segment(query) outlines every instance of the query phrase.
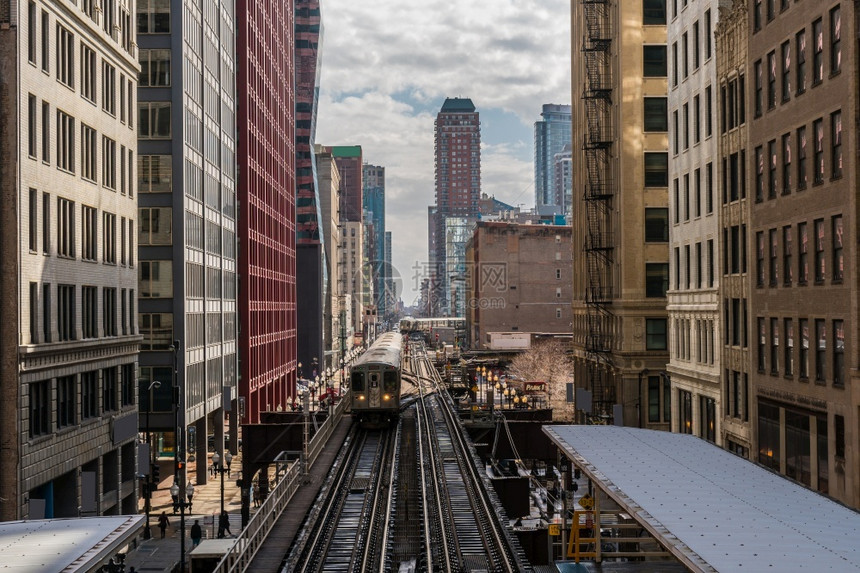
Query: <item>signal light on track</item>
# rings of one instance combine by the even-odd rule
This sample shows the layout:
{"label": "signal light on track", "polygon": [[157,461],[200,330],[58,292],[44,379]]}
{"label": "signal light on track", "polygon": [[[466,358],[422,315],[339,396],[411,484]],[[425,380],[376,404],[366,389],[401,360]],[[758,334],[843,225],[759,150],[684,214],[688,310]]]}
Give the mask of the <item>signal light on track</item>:
{"label": "signal light on track", "polygon": [[385,394],[383,397],[383,398],[385,401],[389,401],[391,397],[390,396],[389,394]]}

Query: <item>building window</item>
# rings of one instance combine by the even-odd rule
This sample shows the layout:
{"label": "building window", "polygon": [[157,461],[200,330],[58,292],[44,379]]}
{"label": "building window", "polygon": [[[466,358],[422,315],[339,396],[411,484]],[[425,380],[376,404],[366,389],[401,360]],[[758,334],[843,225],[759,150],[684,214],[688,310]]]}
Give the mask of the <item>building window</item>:
{"label": "building window", "polygon": [[50,163],[51,148],[50,127],[50,104],[44,101],[42,103],[42,124],[41,128],[42,146],[42,161],[46,163]]}
{"label": "building window", "polygon": [[844,356],[845,352],[845,343],[844,322],[841,320],[833,320],[833,335],[834,339],[833,362],[833,385],[843,387],[845,383],[845,360]]}
{"label": "building window", "polygon": [[772,21],[775,17],[775,0],[767,0],[767,18],[768,22]]}
{"label": "building window", "polygon": [[815,257],[814,261],[815,267],[815,282],[820,283],[824,281],[826,272],[826,261],[824,253],[824,219],[819,219],[814,221],[815,245]]}
{"label": "building window", "polygon": [[29,394],[29,432],[30,438],[50,434],[51,421],[49,409],[50,399],[50,385],[48,380],[44,380],[28,384]]}
{"label": "building window", "polygon": [[716,407],[714,399],[704,396],[700,396],[700,436],[710,442],[715,444],[716,438]]}
{"label": "building window", "polygon": [[754,111],[756,118],[762,114],[763,106],[763,75],[762,62],[761,60],[757,60],[754,65],[755,82],[754,105]]}
{"label": "building window", "polygon": [[644,156],[645,172],[645,187],[668,187],[668,154],[664,152],[645,152]]}
{"label": "building window", "polygon": [[171,68],[171,54],[170,50],[144,49],[140,49],[140,56],[141,72],[139,78],[139,87],[169,87],[171,84],[170,78]]}
{"label": "building window", "polygon": [[82,289],[82,337],[85,339],[98,337],[97,313],[98,303],[97,288],[93,286],[84,286]]}
{"label": "building window", "polygon": [[796,90],[798,95],[802,93],[806,90],[806,41],[805,30],[802,30],[797,33],[795,38],[796,52],[796,78],[797,86]]}
{"label": "building window", "polygon": [[669,281],[669,263],[646,263],[646,297],[653,298],[662,298],[666,297]]}
{"label": "building window", "polygon": [[58,23],[56,27],[56,40],[57,80],[74,90],[74,71],[75,65],[74,34]]}
{"label": "building window", "polygon": [[816,336],[816,381],[822,383],[826,381],[826,324],[824,319],[817,319],[814,321]]}
{"label": "building window", "polygon": [[791,67],[791,45],[790,41],[785,41],[781,46],[781,90],[782,102],[786,102],[790,99],[791,85],[790,87]]}
{"label": "building window", "polygon": [[103,212],[103,259],[105,263],[112,264],[116,264],[116,215],[108,212]]}
{"label": "building window", "polygon": [[820,83],[823,79],[824,64],[823,59],[823,29],[822,20],[819,18],[813,22],[812,26],[813,42],[813,85]]}
{"label": "building window", "polygon": [[778,246],[777,229],[771,229],[769,232],[769,286],[773,287],[777,286],[778,280]]}
{"label": "building window", "polygon": [[693,69],[695,70],[699,68],[700,64],[700,48],[699,44],[700,38],[700,25],[697,20],[693,25]]}
{"label": "building window", "polygon": [[98,416],[98,403],[97,399],[98,385],[98,371],[89,371],[81,374],[81,419],[84,420]]}
{"label": "building window", "polygon": [[684,174],[683,178],[684,192],[684,220],[689,222],[690,218],[691,205],[690,196],[690,185],[689,174]]}
{"label": "building window", "polygon": [[784,195],[790,193],[791,189],[791,143],[791,133],[787,133],[782,136],[782,192]]}
{"label": "building window", "polygon": [[688,76],[689,70],[689,61],[688,35],[686,32],[682,34],[682,55],[683,77],[685,80]]}
{"label": "building window", "polygon": [[135,387],[134,364],[124,364],[120,367],[121,381],[121,404],[123,407],[128,406],[132,406],[134,403]]}
{"label": "building window", "polygon": [[777,153],[776,140],[770,140],[768,143],[768,159],[769,163],[768,178],[768,198],[773,200],[776,196],[777,182]]}
{"label": "building window", "polygon": [[58,429],[74,425],[76,422],[76,385],[75,375],[71,375],[57,378],[57,425]]}
{"label": "building window", "polygon": [[683,146],[684,150],[688,149],[690,145],[690,121],[689,108],[687,103],[684,103],[682,107],[683,125]]}
{"label": "building window", "polygon": [[693,101],[693,114],[694,118],[693,123],[693,139],[694,143],[699,143],[701,138],[701,120],[700,99],[700,95],[695,95]]}
{"label": "building window", "polygon": [[[140,313],[138,316],[139,332],[143,337],[141,344],[141,351],[153,351],[168,350],[172,344],[173,338],[173,315],[169,313]],[[189,321],[189,335],[194,330]],[[195,315],[201,317],[202,321],[202,315]]]}
{"label": "building window", "polygon": [[767,55],[768,75],[768,88],[767,92],[768,104],[768,109],[773,109],[776,104],[776,89],[777,75],[776,71],[777,67],[776,60],[776,55],[774,51],[772,51]]}
{"label": "building window", "polygon": [[667,350],[667,320],[656,318],[646,318],[646,350]]}
{"label": "building window", "polygon": [[164,261],[141,261],[139,267],[139,286],[141,298],[173,298],[173,292],[172,265],[168,259]]}
{"label": "building window", "polygon": [[841,24],[840,7],[837,6],[830,10],[830,71],[831,75],[840,73],[841,68]]}
{"label": "building window", "polygon": [[841,178],[843,171],[842,142],[842,132],[841,111],[837,111],[831,114],[831,178]]}
{"label": "building window", "polygon": [[800,344],[799,349],[799,375],[801,379],[807,379],[809,375],[809,328],[807,319],[800,319],[799,322]]}
{"label": "building window", "polygon": [[643,25],[666,25],[666,4],[665,0],[643,0]]}
{"label": "building window", "polygon": [[784,353],[784,374],[787,376],[794,376],[794,337],[793,322],[791,318],[786,318],[784,321],[784,334],[786,347]]}
{"label": "building window", "polygon": [[105,287],[103,290],[103,336],[117,336],[117,289]]}
{"label": "building window", "polygon": [[758,346],[757,363],[759,372],[765,372],[766,366],[766,342],[765,319],[761,317],[757,319],[758,335]]}
{"label": "building window", "polygon": [[172,155],[138,155],[138,189],[140,193],[172,192],[172,171],[171,167]]}
{"label": "building window", "polygon": [[102,141],[102,185],[107,188],[112,190],[116,190],[116,143],[113,139],[103,136]]}
{"label": "building window", "polygon": [[171,138],[171,106],[170,102],[139,102],[138,107],[140,119],[139,122],[138,134],[140,139],[150,139]]}
{"label": "building window", "polygon": [[155,207],[151,208],[139,208],[139,234],[138,241],[139,245],[168,245],[172,244],[172,209],[168,207]]}
{"label": "building window", "polygon": [[165,34],[170,33],[170,4],[169,0],[138,0],[137,5],[137,30],[138,34]]}
{"label": "building window", "polygon": [[780,411],[779,407],[760,401],[758,405],[758,424],[759,450],[758,461],[765,466],[778,472],[780,469],[781,432],[780,423]]}
{"label": "building window", "polygon": [[783,263],[784,283],[787,287],[792,283],[793,275],[793,262],[792,258],[793,254],[792,237],[792,229],[790,225],[783,227],[782,239],[783,241]]}
{"label": "building window", "polygon": [[770,371],[771,375],[778,375],[779,357],[779,335],[778,318],[770,318],[770,340],[771,344],[770,367],[771,365]]}
{"label": "building window", "polygon": [[840,415],[834,415],[835,452],[835,457],[840,460],[845,460],[845,427],[844,416]]}
{"label": "building window", "polygon": [[96,103],[97,77],[96,71],[97,65],[97,60],[95,51],[87,45],[81,43],[80,47],[81,73],[81,96],[92,103]]}
{"label": "building window", "polygon": [[756,201],[760,203],[763,199],[764,183],[764,159],[762,146],[755,147],[756,175],[755,185]]}
{"label": "building window", "polygon": [[684,247],[685,265],[684,263],[685,277],[685,289],[689,290],[691,286],[691,276],[692,272],[691,266],[690,245],[685,245]]}
{"label": "building window", "polygon": [[82,259],[92,261],[97,259],[98,240],[97,231],[97,209],[83,205],[81,211],[82,235]]}
{"label": "building window", "polygon": [[686,434],[692,434],[692,393],[683,390],[679,390],[678,394],[679,398],[679,433]]}
{"label": "building window", "polygon": [[837,215],[832,218],[832,247],[833,259],[832,263],[833,267],[833,282],[841,282],[844,277],[843,231],[843,219],[841,215]]}
{"label": "building window", "polygon": [[645,45],[643,48],[643,73],[644,77],[667,77],[667,70],[666,45]]}
{"label": "building window", "polygon": [[809,275],[808,262],[808,243],[807,222],[802,222],[798,224],[799,249],[798,268],[799,274],[798,279],[798,283],[802,285],[807,284]]}
{"label": "building window", "polygon": [[112,412],[117,410],[117,371],[115,367],[102,369],[102,383],[103,387],[102,396],[102,408],[104,412]]}
{"label": "building window", "polygon": [[63,170],[71,173],[75,172],[75,119],[64,112],[57,110],[57,167]]}
{"label": "building window", "polygon": [[36,18],[37,11],[35,2],[31,1],[28,2],[28,34],[27,38],[28,46],[28,59],[30,63],[36,64],[37,57]]}
{"label": "building window", "polygon": [[669,242],[669,233],[668,208],[645,208],[645,242]]}
{"label": "building window", "polygon": [[94,129],[84,124],[81,124],[81,144],[82,150],[81,173],[82,178],[95,183],[97,176],[97,135]]}
{"label": "building window", "polygon": [[663,97],[644,97],[644,130],[647,132],[668,132],[668,121],[667,98]]}
{"label": "building window", "polygon": [[37,107],[37,97],[29,93],[28,100],[28,155],[34,159],[37,157],[38,141],[38,129],[37,118],[38,114]]}

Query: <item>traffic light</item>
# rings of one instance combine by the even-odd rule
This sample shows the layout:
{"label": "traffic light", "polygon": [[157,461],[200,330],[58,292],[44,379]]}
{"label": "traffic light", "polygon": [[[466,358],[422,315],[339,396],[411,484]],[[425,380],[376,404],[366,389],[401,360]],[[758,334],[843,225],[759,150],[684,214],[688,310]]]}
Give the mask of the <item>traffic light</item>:
{"label": "traffic light", "polygon": [[151,477],[151,481],[156,484],[160,482],[160,465],[157,463],[151,463],[151,471],[150,473]]}

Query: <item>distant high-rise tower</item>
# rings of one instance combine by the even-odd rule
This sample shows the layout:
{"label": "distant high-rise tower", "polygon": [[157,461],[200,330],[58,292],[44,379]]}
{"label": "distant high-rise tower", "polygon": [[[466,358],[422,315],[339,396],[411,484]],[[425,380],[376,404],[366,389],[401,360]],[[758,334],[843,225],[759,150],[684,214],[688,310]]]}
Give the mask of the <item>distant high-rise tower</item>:
{"label": "distant high-rise tower", "polygon": [[384,270],[384,243],[386,223],[385,218],[385,167],[364,164],[363,169],[363,208],[369,222],[367,230],[367,240],[365,244],[365,257],[373,284],[373,298],[372,302],[376,305],[379,317],[385,314],[385,301],[383,295],[385,290],[383,282]]}
{"label": "distant high-rise tower", "polygon": [[564,146],[563,150],[554,156],[554,170],[553,174],[554,182],[554,202],[561,207],[559,214],[571,215],[572,209],[572,146],[569,144]]}
{"label": "distant high-rise tower", "polygon": [[440,286],[439,296],[442,308],[446,308],[449,276],[446,266],[445,237],[445,218],[449,216],[464,217],[478,216],[481,187],[480,148],[481,143],[479,114],[470,98],[447,98],[435,120],[435,180],[436,214],[433,228],[434,238],[428,242],[434,247],[430,255],[431,273],[435,275],[434,283]]}
{"label": "distant high-rise tower", "polygon": [[535,176],[535,205],[538,212],[542,212],[544,207],[559,213],[563,212],[562,205],[558,197],[564,194],[556,189],[554,173],[555,155],[563,151],[566,145],[571,144],[571,105],[544,104],[542,108],[542,120],[535,122],[534,148],[535,152],[534,162]]}
{"label": "distant high-rise tower", "polygon": [[295,30],[296,134],[295,146],[296,162],[296,255],[297,275],[302,279],[296,283],[297,294],[297,329],[301,334],[297,339],[297,360],[304,364],[322,364],[325,358],[323,315],[327,293],[330,287],[330,278],[326,271],[324,245],[327,238],[322,231],[321,224],[320,193],[313,145],[315,137],[320,66],[319,45],[321,30],[320,0],[295,0]]}

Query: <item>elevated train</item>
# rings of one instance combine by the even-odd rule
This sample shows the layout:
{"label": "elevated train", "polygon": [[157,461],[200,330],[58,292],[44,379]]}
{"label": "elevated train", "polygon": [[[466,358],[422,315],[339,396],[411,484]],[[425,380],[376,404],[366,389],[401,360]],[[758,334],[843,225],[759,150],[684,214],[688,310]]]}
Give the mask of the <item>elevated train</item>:
{"label": "elevated train", "polygon": [[350,384],[352,400],[351,408],[353,416],[357,418],[360,424],[365,427],[380,427],[390,423],[398,418],[400,409],[402,342],[402,335],[396,332],[387,332],[379,337],[371,346],[353,365],[350,372]]}

